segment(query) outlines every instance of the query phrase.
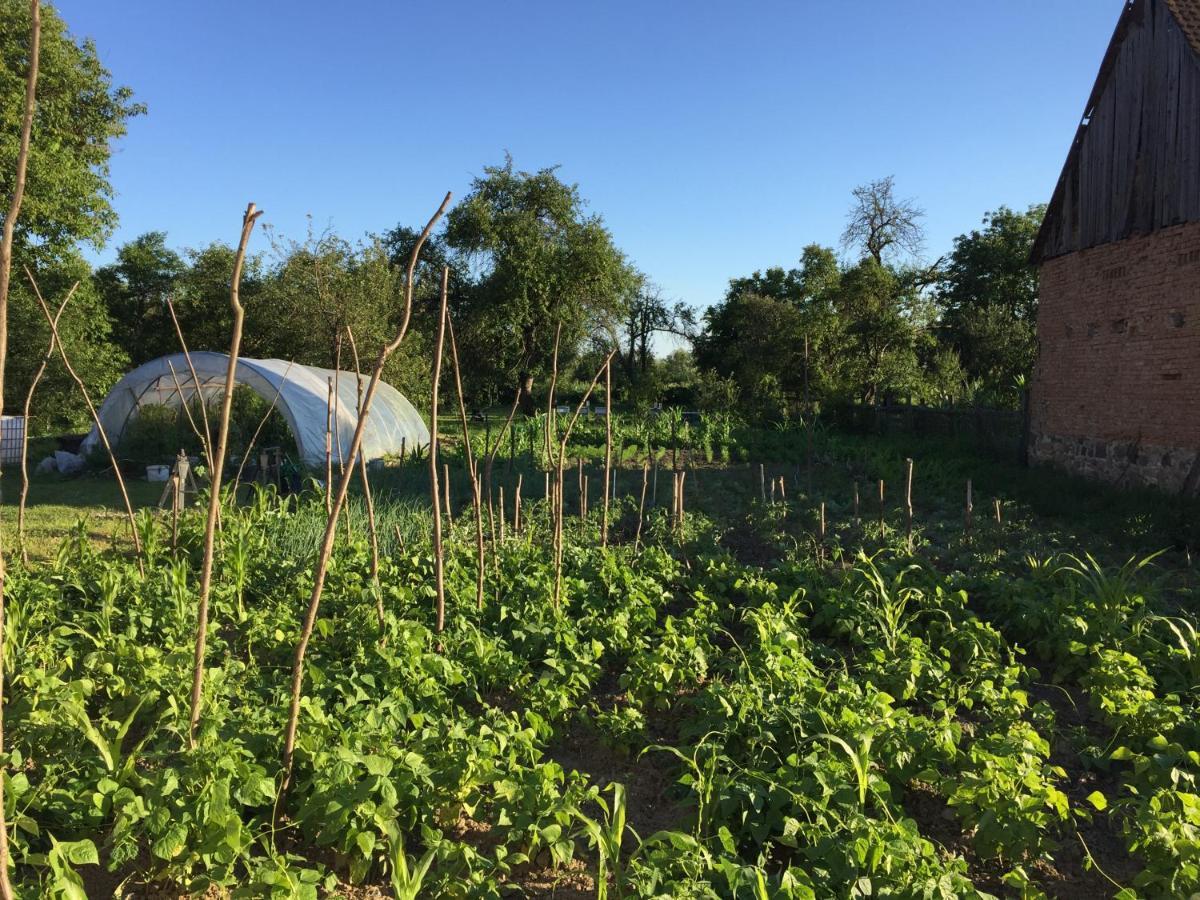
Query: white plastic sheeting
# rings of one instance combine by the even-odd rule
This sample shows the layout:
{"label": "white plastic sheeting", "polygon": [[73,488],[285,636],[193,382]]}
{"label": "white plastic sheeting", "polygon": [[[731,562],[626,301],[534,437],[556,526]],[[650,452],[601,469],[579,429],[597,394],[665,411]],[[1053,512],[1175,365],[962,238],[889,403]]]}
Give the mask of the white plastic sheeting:
{"label": "white plastic sheeting", "polygon": [[[348,451],[357,422],[358,386],[355,372],[328,370],[275,359],[263,360],[239,358],[235,376],[236,383],[247,386],[282,413],[294,435],[302,462],[313,467],[324,465],[329,379],[334,380],[336,391],[336,418],[332,443],[332,457],[338,464]],[[109,392],[98,412],[110,442],[116,446],[125,428],[142,407],[150,405],[177,406],[201,393],[209,404],[223,396],[229,358],[225,353],[191,352],[191,361],[196,373],[195,380],[183,353],[159,358],[146,363],[124,376]],[[408,400],[384,381],[377,388],[367,419],[362,451],[367,461],[430,444],[427,424]],[[84,454],[99,444],[99,435],[94,427],[82,445]],[[370,376],[363,374],[362,381],[364,393]]]}

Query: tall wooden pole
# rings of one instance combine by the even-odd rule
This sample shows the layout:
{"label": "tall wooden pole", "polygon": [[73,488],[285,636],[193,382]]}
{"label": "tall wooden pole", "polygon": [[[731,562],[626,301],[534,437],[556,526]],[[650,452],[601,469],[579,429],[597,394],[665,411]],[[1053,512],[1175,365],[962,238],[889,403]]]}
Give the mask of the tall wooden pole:
{"label": "tall wooden pole", "polygon": [[441,299],[434,353],[431,394],[430,423],[431,446],[430,453],[431,496],[433,509],[433,539],[436,600],[436,632],[440,634],[444,630],[445,606],[444,551],[442,540],[442,522],[438,478],[438,420],[439,386],[446,327],[448,292],[448,274],[444,269],[442,281]]}
{"label": "tall wooden pole", "polygon": [[[0,410],[4,402],[4,378],[7,360],[8,332],[8,301],[15,228],[23,200],[39,69],[41,22],[39,0],[31,0],[30,7],[31,14],[29,59],[26,77],[24,110],[22,119],[13,192],[3,226],[3,236],[0,240]],[[9,848],[4,805],[0,802],[0,900],[12,900],[14,895],[9,876]],[[4,607],[6,571],[2,547],[0,547],[0,753],[3,752],[3,722],[4,676],[3,661],[5,634]],[[0,763],[0,801],[5,796],[4,785],[8,765]]]}

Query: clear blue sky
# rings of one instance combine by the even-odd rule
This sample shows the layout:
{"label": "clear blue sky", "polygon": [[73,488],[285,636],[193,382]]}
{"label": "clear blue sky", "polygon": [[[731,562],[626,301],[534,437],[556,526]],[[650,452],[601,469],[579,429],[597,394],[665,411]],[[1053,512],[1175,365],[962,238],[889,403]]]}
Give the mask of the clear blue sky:
{"label": "clear blue sky", "polygon": [[892,173],[902,195],[916,198],[927,211],[928,255],[938,256],[989,209],[1043,201],[1050,195],[1122,3],[1118,0],[880,0],[808,2],[438,2],[215,0],[203,2],[61,0],[56,4],[75,35],[94,38],[104,63],[150,107],[119,145],[111,167],[121,228],[98,259],[110,259],[115,245],[148,230],[165,230],[174,247],[236,240],[241,211],[253,199],[280,234],[302,238],[308,215],[350,237],[425,220],[447,189],[461,197],[473,176],[511,151],[520,169],[559,164],[613,231],[618,245],[672,297],[703,305],[720,298],[729,277],[775,264],[792,265],[807,242],[837,243],[853,186]]}

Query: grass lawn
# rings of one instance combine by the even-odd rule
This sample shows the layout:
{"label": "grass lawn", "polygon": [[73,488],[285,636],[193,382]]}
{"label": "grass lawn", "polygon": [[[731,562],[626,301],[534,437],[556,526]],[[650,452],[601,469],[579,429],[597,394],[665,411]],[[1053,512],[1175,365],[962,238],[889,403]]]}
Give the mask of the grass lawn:
{"label": "grass lawn", "polygon": [[[26,543],[31,559],[48,559],[53,557],[61,540],[81,519],[85,521],[89,536],[98,543],[106,544],[114,539],[127,538],[128,532],[123,504],[116,481],[111,477],[86,475],[74,479],[32,478],[26,510]],[[11,556],[15,551],[17,536],[17,507],[20,491],[20,478],[18,472],[10,471],[0,478],[0,533],[5,551]],[[131,479],[127,484],[134,509],[155,505],[161,495],[162,485]]]}

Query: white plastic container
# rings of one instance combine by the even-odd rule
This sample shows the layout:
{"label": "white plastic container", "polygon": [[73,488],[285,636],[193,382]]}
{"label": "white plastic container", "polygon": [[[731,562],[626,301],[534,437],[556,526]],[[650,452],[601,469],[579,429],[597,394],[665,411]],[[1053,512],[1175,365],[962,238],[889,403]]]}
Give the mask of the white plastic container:
{"label": "white plastic container", "polygon": [[147,481],[154,482],[165,482],[169,480],[171,471],[170,466],[164,465],[151,465],[146,467],[146,473]]}
{"label": "white plastic container", "polygon": [[20,462],[25,428],[25,419],[20,416],[0,416],[0,464],[14,464]]}

